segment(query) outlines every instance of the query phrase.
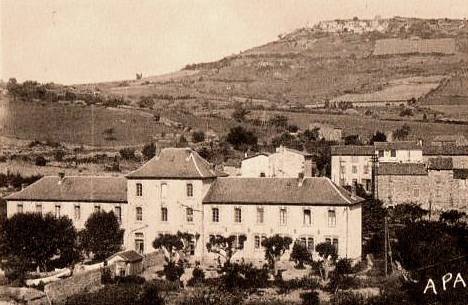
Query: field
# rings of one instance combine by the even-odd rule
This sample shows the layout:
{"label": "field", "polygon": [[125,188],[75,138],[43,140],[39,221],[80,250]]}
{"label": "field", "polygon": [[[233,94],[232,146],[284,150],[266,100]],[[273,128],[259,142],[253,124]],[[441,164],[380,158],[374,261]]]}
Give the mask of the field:
{"label": "field", "polygon": [[[0,103],[0,132],[4,136],[28,140],[52,141],[85,145],[116,148],[127,145],[140,145],[150,142],[154,133],[169,132],[174,132],[174,129],[160,124],[153,119],[152,115],[130,110],[104,108],[99,106],[76,106],[53,104],[46,104],[27,102],[13,102],[3,99]],[[105,133],[105,129],[113,129],[112,136],[113,140],[107,139],[110,135]]]}
{"label": "field", "polygon": [[[275,113],[285,115],[289,118],[290,123],[296,124],[301,128],[307,128],[310,123],[322,123],[331,125],[342,129],[345,136],[353,134],[359,134],[364,139],[368,138],[378,130],[386,132],[392,131],[406,124],[411,128],[410,137],[414,139],[422,139],[428,142],[438,135],[452,135],[461,134],[468,138],[468,125],[449,124],[428,122],[406,121],[392,121],[380,120],[358,115],[345,115],[323,114],[292,113],[286,112],[269,112],[270,116]],[[252,114],[255,116],[260,116],[264,113],[258,111]]]}
{"label": "field", "polygon": [[456,44],[454,38],[447,38],[443,39],[419,39],[415,40],[411,39],[387,39],[377,40],[373,54],[377,56],[382,55],[409,54],[416,53],[422,54],[426,53],[449,54],[454,54],[456,51]]}

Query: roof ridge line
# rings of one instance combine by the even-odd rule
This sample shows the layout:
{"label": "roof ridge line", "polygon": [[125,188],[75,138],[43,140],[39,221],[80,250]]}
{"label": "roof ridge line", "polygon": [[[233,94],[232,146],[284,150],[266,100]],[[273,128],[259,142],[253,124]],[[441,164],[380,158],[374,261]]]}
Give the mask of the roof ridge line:
{"label": "roof ridge line", "polygon": [[325,177],[326,179],[333,188],[334,189],[338,192],[341,197],[348,203],[351,204],[352,202],[341,193],[341,192],[328,177]]}
{"label": "roof ridge line", "polygon": [[193,164],[194,164],[196,169],[201,177],[205,177],[204,176],[199,168],[195,159],[193,156],[193,151],[191,151],[190,154],[189,159],[192,159]]}

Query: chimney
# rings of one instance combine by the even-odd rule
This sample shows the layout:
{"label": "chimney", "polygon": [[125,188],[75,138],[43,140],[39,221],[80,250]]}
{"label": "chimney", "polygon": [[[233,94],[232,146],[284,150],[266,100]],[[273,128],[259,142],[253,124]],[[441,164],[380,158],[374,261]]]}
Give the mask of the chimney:
{"label": "chimney", "polygon": [[351,190],[351,198],[354,199],[355,199],[357,195],[356,194],[357,185],[357,181],[352,180],[354,181],[352,181]]}
{"label": "chimney", "polygon": [[298,186],[301,187],[303,183],[304,179],[304,174],[303,172],[299,172],[298,175],[298,179],[297,177],[298,182]]}
{"label": "chimney", "polygon": [[316,164],[311,158],[307,158],[304,162],[304,176],[307,177],[313,177],[317,176],[317,168]]}

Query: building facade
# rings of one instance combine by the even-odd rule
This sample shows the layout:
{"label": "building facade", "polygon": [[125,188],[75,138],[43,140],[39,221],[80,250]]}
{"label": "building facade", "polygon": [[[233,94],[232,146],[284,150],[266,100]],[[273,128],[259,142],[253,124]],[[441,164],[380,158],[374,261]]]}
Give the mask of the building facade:
{"label": "building facade", "polygon": [[[124,230],[124,248],[143,254],[155,251],[152,244],[159,234],[183,232],[192,234],[194,239],[189,242],[190,254],[193,258],[201,260],[215,258],[205,249],[210,235],[237,236],[244,235],[248,238],[243,248],[235,257],[251,260],[263,260],[264,250],[260,245],[263,238],[277,234],[286,235],[306,245],[313,251],[314,245],[321,242],[331,242],[337,247],[339,256],[358,260],[361,255],[361,198],[351,194],[325,177],[265,178],[223,177],[215,168],[189,148],[166,148],[138,169],[123,177],[45,177],[21,191],[7,197],[8,216],[24,212],[37,212],[36,207],[41,204],[43,213],[51,212],[58,216],[69,216],[77,228],[81,228],[89,215],[98,209],[111,210],[121,215],[121,223]],[[78,204],[80,213],[79,219],[74,219]]]}

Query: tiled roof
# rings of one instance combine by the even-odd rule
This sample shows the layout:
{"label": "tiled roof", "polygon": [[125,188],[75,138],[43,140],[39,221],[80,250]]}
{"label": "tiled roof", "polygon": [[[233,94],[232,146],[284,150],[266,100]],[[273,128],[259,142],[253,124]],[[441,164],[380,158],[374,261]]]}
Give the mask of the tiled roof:
{"label": "tiled roof", "polygon": [[349,192],[333,183],[329,178],[323,177],[309,177],[302,180],[295,178],[219,178],[211,187],[208,193],[204,198],[203,203],[229,204],[273,204],[278,205],[282,204],[287,205],[351,205],[362,201],[364,199],[357,197],[352,198]]}
{"label": "tiled roof", "polygon": [[418,142],[412,141],[398,141],[396,142],[374,142],[375,149],[378,150],[392,150],[390,149],[399,150],[413,150],[422,149],[422,146],[417,143]]}
{"label": "tiled roof", "polygon": [[57,176],[46,176],[18,192],[4,198],[10,200],[39,201],[56,201],[65,202],[69,201],[104,202],[127,202],[127,183],[125,177],[87,176],[65,176],[62,180]]}
{"label": "tiled roof", "polygon": [[183,178],[188,179],[213,178],[220,175],[209,162],[205,160],[196,152],[188,148],[166,148],[161,151],[159,155],[154,157],[138,169],[128,174],[126,177],[131,179],[132,178]]}
{"label": "tiled roof", "polygon": [[142,260],[143,258],[143,256],[133,250],[126,250],[128,251],[124,251],[116,253],[107,259],[109,260],[117,256],[119,256],[128,262],[137,262]]}
{"label": "tiled roof", "polygon": [[467,155],[468,157],[468,146],[458,146],[444,145],[442,146],[424,146],[423,149],[423,155],[432,155],[437,156],[437,155],[441,156],[445,155],[446,156],[463,155]]}
{"label": "tiled roof", "polygon": [[379,164],[378,171],[378,175],[382,176],[389,175],[427,175],[427,172],[425,164],[419,163],[397,163],[383,162]]}
{"label": "tiled roof", "polygon": [[375,147],[370,145],[339,145],[335,146],[331,146],[331,155],[365,155],[370,156],[375,155]]}
{"label": "tiled roof", "polygon": [[453,171],[453,175],[454,179],[468,179],[468,169],[454,169]]}
{"label": "tiled roof", "polygon": [[428,168],[434,170],[449,170],[453,169],[453,162],[452,158],[446,158],[439,157],[435,158],[429,158],[428,163]]}

